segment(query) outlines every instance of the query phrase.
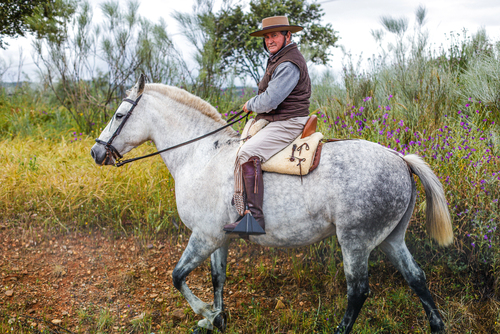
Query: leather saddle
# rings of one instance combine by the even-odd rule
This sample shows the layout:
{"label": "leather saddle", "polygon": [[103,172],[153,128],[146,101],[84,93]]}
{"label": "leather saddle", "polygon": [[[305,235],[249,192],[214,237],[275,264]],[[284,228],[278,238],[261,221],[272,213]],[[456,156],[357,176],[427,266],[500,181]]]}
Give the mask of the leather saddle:
{"label": "leather saddle", "polygon": [[[298,175],[302,176],[307,174],[313,170],[318,166],[320,158],[321,144],[323,137],[321,133],[316,131],[317,125],[317,115],[312,115],[308,120],[304,127],[302,134],[286,147],[261,165],[263,171],[285,174]],[[266,126],[269,122],[262,119],[258,121],[250,119],[242,132],[241,139],[246,140],[253,136],[259,131]]]}

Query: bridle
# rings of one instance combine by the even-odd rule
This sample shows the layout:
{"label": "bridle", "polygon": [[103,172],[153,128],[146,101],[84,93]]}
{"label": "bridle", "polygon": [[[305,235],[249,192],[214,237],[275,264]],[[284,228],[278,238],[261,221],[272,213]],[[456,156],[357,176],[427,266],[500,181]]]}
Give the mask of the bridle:
{"label": "bridle", "polygon": [[106,158],[103,160],[102,165],[106,164],[111,157],[115,159],[114,167],[120,167],[128,163],[156,155],[194,142],[214,134],[240,121],[245,118],[247,119],[249,115],[248,113],[242,118],[235,120],[234,119],[244,113],[246,111],[242,110],[226,121],[229,123],[211,132],[190,140],[158,151],[150,154],[126,160],[120,161],[123,157],[112,144],[113,140],[119,135],[123,127],[131,115],[133,111],[142,97],[142,94],[137,97],[136,101],[126,98],[122,100],[125,102],[131,103],[132,105],[121,123],[107,142],[105,142],[97,138],[95,141],[99,144],[103,145],[106,151]]}
{"label": "bridle", "polygon": [[103,160],[102,165],[106,164],[106,163],[112,156],[115,160],[115,165],[119,160],[123,158],[123,157],[118,151],[112,144],[113,140],[119,135],[123,127],[127,121],[130,117],[133,111],[142,97],[142,94],[137,97],[135,101],[127,98],[123,99],[124,102],[128,102],[132,104],[131,108],[130,108],[125,117],[121,123],[107,142],[105,142],[97,138],[95,141],[99,144],[104,145],[106,152],[106,158]]}

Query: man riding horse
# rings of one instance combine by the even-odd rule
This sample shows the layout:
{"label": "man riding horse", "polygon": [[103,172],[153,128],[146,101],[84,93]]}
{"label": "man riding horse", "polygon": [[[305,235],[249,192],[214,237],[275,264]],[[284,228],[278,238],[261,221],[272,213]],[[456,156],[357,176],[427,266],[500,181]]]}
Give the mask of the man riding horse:
{"label": "man riding horse", "polygon": [[[264,192],[261,164],[283,149],[300,135],[309,117],[309,99],[311,95],[311,84],[305,59],[298,49],[297,44],[291,40],[291,34],[303,30],[300,26],[290,25],[287,16],[275,16],[262,19],[262,30],[251,33],[250,36],[259,37],[264,37],[265,47],[270,54],[265,73],[258,86],[258,95],[245,102],[243,109],[246,113],[257,112],[256,120],[264,119],[270,122],[267,126],[245,142],[238,153],[235,168],[235,193],[233,198],[236,206],[245,206],[242,183],[246,191],[246,201],[252,215],[264,230],[265,222],[262,208]],[[224,230],[230,232],[237,226],[243,217],[241,217],[234,223],[224,226]]]}

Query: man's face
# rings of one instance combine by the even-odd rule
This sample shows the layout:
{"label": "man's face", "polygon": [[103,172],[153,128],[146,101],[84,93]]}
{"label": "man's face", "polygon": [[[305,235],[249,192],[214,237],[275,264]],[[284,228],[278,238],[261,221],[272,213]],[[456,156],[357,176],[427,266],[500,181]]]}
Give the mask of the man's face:
{"label": "man's face", "polygon": [[267,48],[271,54],[274,54],[279,51],[285,42],[286,38],[281,32],[272,32],[264,34],[265,43]]}

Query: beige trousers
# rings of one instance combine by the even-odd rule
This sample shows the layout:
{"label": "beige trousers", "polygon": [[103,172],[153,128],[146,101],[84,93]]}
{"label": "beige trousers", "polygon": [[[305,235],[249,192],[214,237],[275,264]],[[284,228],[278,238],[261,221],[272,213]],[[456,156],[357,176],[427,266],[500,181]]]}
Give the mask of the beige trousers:
{"label": "beige trousers", "polygon": [[241,165],[246,162],[253,156],[257,156],[264,162],[283,149],[300,135],[309,117],[297,117],[282,121],[277,121],[271,122],[254,136],[244,143],[244,144],[240,149],[238,155],[238,161]]}
{"label": "beige trousers", "polygon": [[235,182],[233,199],[235,207],[239,215],[243,217],[246,206],[244,187],[242,175],[242,169],[241,165],[248,161],[251,157],[255,156],[259,157],[262,162],[264,162],[283,149],[300,135],[309,117],[296,117],[283,121],[279,121],[271,122],[254,136],[244,143],[240,149],[235,164],[234,176]]}

